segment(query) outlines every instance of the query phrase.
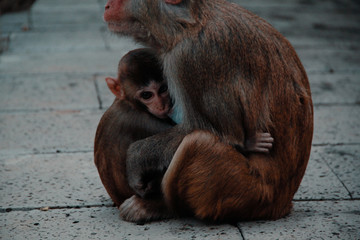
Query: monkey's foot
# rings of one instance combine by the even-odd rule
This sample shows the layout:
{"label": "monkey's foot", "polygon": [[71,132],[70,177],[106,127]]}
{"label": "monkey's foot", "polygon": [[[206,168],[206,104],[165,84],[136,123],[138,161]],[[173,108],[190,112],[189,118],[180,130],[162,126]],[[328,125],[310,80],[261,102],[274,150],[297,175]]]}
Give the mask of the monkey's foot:
{"label": "monkey's foot", "polygon": [[162,199],[149,200],[143,199],[135,195],[130,198],[124,201],[122,205],[119,207],[120,215],[124,220],[132,222],[141,223],[168,218],[170,218],[174,216],[168,209]]}

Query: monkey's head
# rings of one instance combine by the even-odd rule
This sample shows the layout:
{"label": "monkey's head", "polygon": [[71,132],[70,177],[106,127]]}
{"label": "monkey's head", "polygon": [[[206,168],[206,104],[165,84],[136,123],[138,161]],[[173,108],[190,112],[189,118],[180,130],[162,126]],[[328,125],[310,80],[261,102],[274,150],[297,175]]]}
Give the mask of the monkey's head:
{"label": "monkey's head", "polygon": [[171,100],[166,82],[163,77],[161,65],[155,53],[152,49],[145,48],[141,49],[137,49],[129,52],[120,60],[118,68],[118,78],[116,79],[110,77],[106,78],[106,81],[110,90],[112,91],[114,95],[120,99],[126,100],[133,104],[136,107],[146,110],[150,113],[159,118],[167,118],[172,106]]}
{"label": "monkey's head", "polygon": [[173,45],[177,39],[182,38],[182,34],[188,31],[189,28],[194,25],[197,21],[194,16],[200,16],[199,12],[201,9],[199,0],[108,0],[108,1],[105,7],[104,18],[108,25],[109,30],[122,35],[131,36],[137,40],[148,44],[154,47],[158,48],[159,46],[164,47],[164,45],[169,44]]}

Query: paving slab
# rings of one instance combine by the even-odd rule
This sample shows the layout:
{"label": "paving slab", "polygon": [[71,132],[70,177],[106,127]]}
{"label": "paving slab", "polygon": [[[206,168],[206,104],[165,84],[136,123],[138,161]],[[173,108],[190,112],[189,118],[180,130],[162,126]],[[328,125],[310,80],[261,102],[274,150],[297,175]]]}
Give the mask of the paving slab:
{"label": "paving slab", "polygon": [[[50,55],[56,52],[67,52],[84,51],[105,50],[105,44],[103,38],[100,33],[100,29],[96,31],[87,31],[65,32],[41,32],[41,33],[29,31],[30,32],[18,32],[10,34],[10,42],[9,53],[23,54],[26,53],[37,53],[39,52],[45,55]],[[25,37],[27,40],[23,41]]]}
{"label": "paving slab", "polygon": [[309,49],[302,49],[297,51],[298,54],[305,68],[308,73],[319,73],[356,72],[360,72],[360,55],[358,54],[359,50],[342,50],[328,49],[324,50],[320,49],[319,50]]}
{"label": "paving slab", "polygon": [[123,49],[109,55],[109,51],[104,50],[84,51],[79,51],[75,54],[71,52],[55,52],[51,54],[37,53],[27,53],[29,54],[18,53],[14,54],[6,53],[0,56],[0,72],[5,72],[10,74],[19,73],[37,74],[50,73],[77,73],[88,74],[110,72],[114,72],[114,66],[118,63],[120,57],[132,49],[124,45]]}
{"label": "paving slab", "polygon": [[43,32],[44,31],[48,32],[61,31],[59,32],[68,31],[73,31],[90,30],[94,31],[99,30],[102,25],[104,25],[102,15],[103,9],[96,0],[86,1],[62,1],[61,4],[55,1],[39,0],[33,5],[31,10],[32,28],[35,31]]}
{"label": "paving slab", "polygon": [[[58,11],[41,12],[41,14],[35,9],[33,10],[32,15],[32,29],[35,31],[45,32],[58,31],[62,32],[65,31],[73,31],[90,30],[94,31],[99,30],[104,23],[102,17],[99,10],[91,11],[86,10],[88,9],[79,9],[75,7],[69,6],[66,10],[61,9],[53,8]],[[65,15],[61,18],[56,15],[61,15]],[[94,9],[90,5],[89,9]]]}
{"label": "paving slab", "polygon": [[52,153],[68,151],[92,151],[94,138],[97,125],[101,117],[103,112],[99,110],[58,110],[54,111],[49,111],[31,112],[25,113],[21,112],[13,113],[0,113],[0,143],[0,155],[11,156],[15,154],[34,153]]}
{"label": "paving slab", "polygon": [[313,103],[316,104],[334,105],[345,104],[360,104],[360,83],[359,74],[355,73],[327,73],[325,74],[309,74],[309,79],[311,87]]}
{"label": "paving slab", "polygon": [[355,201],[331,201],[309,202],[295,202],[293,210],[288,217],[275,221],[260,221],[241,223],[238,224],[240,228],[245,240],[273,240],[271,239],[283,240],[291,239],[298,240],[329,239],[355,239],[360,239],[360,210],[359,212],[360,200]]}
{"label": "paving slab", "polygon": [[[350,50],[359,50],[360,46],[359,40],[355,39],[345,39],[341,40],[328,37],[328,38],[323,37],[319,37],[311,35],[305,35],[295,36],[287,35],[287,38],[298,52],[299,50],[304,49],[327,49]],[[354,36],[358,36],[355,33]]]}
{"label": "paving slab", "polygon": [[0,214],[0,230],[1,236],[5,239],[11,239],[15,240],[26,239],[101,239],[146,240],[150,239],[179,240],[189,239],[210,240],[231,240],[242,239],[237,227],[229,225],[208,225],[202,222],[191,219],[171,220],[166,220],[142,225],[138,225],[122,221],[116,208],[94,208],[70,209],[62,209],[50,210],[46,212],[36,210],[32,211],[12,212]]}
{"label": "paving slab", "polygon": [[87,153],[65,154],[43,154],[12,157],[0,160],[0,191],[0,206],[2,210],[11,208],[19,210],[26,209],[38,209],[46,207],[58,207],[102,205],[107,205],[112,206],[112,203],[100,180],[98,173],[94,164],[93,153]]}
{"label": "paving slab", "polygon": [[348,106],[314,106],[314,131],[313,144],[317,145],[320,144],[343,144],[360,143],[360,126],[359,122],[360,116],[360,109],[358,105],[352,105]]}
{"label": "paving slab", "polygon": [[89,75],[53,74],[36,74],[30,75],[28,74],[0,75],[0,82],[1,86],[0,91],[0,111],[10,111],[53,110],[64,110],[95,109],[99,107],[95,85],[93,76]]}
{"label": "paving slab", "polygon": [[[311,36],[312,38],[321,39],[325,39],[345,41],[352,40],[360,40],[359,31],[360,33],[360,28],[357,23],[360,21],[360,17],[358,13],[359,5],[354,1],[349,0],[338,2],[340,1],[285,1],[268,1],[258,0],[256,1],[232,1],[237,3],[260,16],[268,21],[283,34],[288,37],[296,37]],[[313,44],[317,44],[315,40]]]}
{"label": "paving slab", "polygon": [[[325,147],[323,151],[319,153],[322,158],[336,175],[349,192],[352,198],[360,199],[360,145],[345,145],[343,146],[337,146]],[[360,204],[359,207],[360,210]]]}
{"label": "paving slab", "polygon": [[13,32],[21,32],[27,29],[31,26],[31,22],[30,21],[31,15],[30,11],[24,11],[20,12],[17,12],[9,14],[1,15],[0,20],[0,32],[7,33],[7,34]]}
{"label": "paving slab", "polygon": [[[328,158],[335,157],[330,153],[326,153],[326,149],[323,147],[313,147],[311,153],[310,159],[303,179],[299,188],[297,192],[294,197],[295,200],[313,200],[336,199],[351,199],[349,193],[342,183],[323,159],[323,156],[327,156]],[[360,169],[358,172],[360,173]]]}

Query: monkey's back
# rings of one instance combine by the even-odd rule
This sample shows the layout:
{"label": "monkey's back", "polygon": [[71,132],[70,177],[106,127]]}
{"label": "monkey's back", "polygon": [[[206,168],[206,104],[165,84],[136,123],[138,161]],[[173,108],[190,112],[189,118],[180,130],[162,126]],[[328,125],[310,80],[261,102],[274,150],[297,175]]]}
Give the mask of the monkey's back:
{"label": "monkey's back", "polygon": [[[184,107],[188,117],[184,120],[185,127],[192,129],[210,129],[226,141],[230,140],[243,142],[245,137],[255,132],[269,131],[274,138],[273,149],[269,155],[255,154],[249,158],[248,164],[255,172],[259,172],[264,180],[274,186],[274,205],[278,204],[278,208],[289,205],[299,186],[309,160],[313,131],[313,107],[308,79],[305,71],[295,51],[289,42],[267,22],[237,5],[215,0],[207,2],[208,9],[203,9],[203,14],[209,18],[201,23],[202,27],[176,46],[165,59],[165,66],[177,66],[178,78],[173,78],[174,85],[180,85],[184,88],[181,93],[187,101]],[[166,73],[171,75],[172,68],[165,68]],[[184,81],[189,78],[193,81]],[[272,171],[263,170],[267,168]]]}

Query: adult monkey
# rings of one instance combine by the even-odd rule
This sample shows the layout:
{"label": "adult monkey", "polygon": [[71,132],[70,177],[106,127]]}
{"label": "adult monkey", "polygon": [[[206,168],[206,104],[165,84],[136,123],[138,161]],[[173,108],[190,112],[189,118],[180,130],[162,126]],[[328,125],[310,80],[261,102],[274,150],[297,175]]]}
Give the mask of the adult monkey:
{"label": "adult monkey", "polygon": [[[163,195],[168,207],[177,212],[188,212],[201,219],[220,220],[276,219],[289,213],[292,205],[291,201],[300,184],[306,168],[310,153],[313,129],[313,108],[308,80],[304,69],[296,53],[288,41],[269,24],[260,18],[240,7],[222,0],[110,0],[105,7],[104,18],[110,30],[123,35],[130,35],[135,39],[157,49],[163,60],[164,73],[167,78],[170,91],[177,105],[183,112],[183,123],[166,132],[137,142],[132,144],[128,152],[127,169],[129,183],[138,195],[126,200],[120,207],[121,215],[128,221],[141,221],[161,218],[162,213],[152,203],[159,203],[151,196],[147,196],[150,187],[162,183]],[[254,135],[255,132],[269,132],[275,140],[273,150],[268,154],[256,154],[244,155],[231,146],[243,146],[245,137]]]}

